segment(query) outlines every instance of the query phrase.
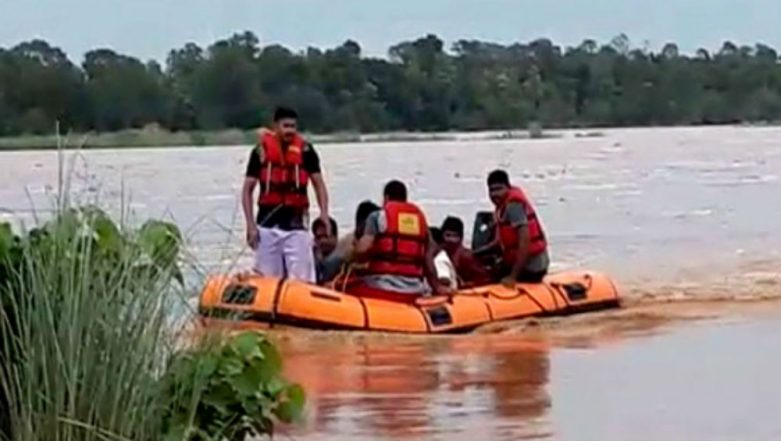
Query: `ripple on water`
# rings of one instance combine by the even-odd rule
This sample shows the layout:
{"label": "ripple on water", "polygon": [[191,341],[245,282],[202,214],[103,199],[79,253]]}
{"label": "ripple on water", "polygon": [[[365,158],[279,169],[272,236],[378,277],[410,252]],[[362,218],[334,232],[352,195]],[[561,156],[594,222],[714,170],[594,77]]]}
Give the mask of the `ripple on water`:
{"label": "ripple on water", "polygon": [[740,176],[734,179],[724,180],[706,180],[703,184],[709,187],[733,187],[757,185],[773,183],[778,181],[778,175],[769,174],[767,175],[750,175]]}
{"label": "ripple on water", "polygon": [[714,215],[714,209],[708,208],[694,210],[681,212],[663,211],[661,213],[662,216],[668,218],[681,219],[685,219],[695,217],[706,217]]}
{"label": "ripple on water", "polygon": [[587,183],[568,185],[564,187],[565,189],[579,191],[601,191],[620,190],[635,191],[637,187],[633,184],[602,182],[597,183]]}

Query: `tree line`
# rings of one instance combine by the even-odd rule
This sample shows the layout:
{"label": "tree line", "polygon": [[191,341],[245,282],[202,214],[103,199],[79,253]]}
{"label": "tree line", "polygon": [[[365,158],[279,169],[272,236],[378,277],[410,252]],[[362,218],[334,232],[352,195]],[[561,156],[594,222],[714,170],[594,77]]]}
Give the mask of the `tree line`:
{"label": "tree line", "polygon": [[683,54],[673,42],[656,51],[634,46],[623,34],[603,44],[587,39],[577,46],[563,48],[546,39],[508,45],[472,40],[460,40],[448,48],[435,34],[393,45],[385,58],[363,56],[360,45],[352,40],[332,49],[294,52],[280,45],[261,46],[253,32],[242,32],[203,48],[191,42],[169,52],[164,66],[154,60],[146,62],[105,48],[87,52],[81,65],[75,65],[61,49],[39,39],[0,49],[0,136],[51,133],[56,119],[66,131],[113,131],[155,124],[172,131],[189,130],[250,129],[267,121],[276,104],[297,108],[304,128],[314,132],[352,131],[369,132],[398,130],[413,131],[471,130],[519,128],[536,121],[547,127],[706,124],[781,120],[781,66],[777,51],[767,45],[740,46],[728,41],[715,53],[702,48],[693,54]]}

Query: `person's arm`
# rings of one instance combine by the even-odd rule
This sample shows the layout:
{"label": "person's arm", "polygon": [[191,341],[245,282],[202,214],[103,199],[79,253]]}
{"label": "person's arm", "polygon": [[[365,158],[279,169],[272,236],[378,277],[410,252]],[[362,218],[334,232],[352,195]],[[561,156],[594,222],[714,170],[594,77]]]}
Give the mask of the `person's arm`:
{"label": "person's arm", "polygon": [[516,256],[516,260],[512,267],[509,277],[514,283],[518,278],[518,277],[526,266],[528,262],[528,253],[530,241],[528,226],[524,225],[518,228],[518,247]]}
{"label": "person's arm", "polygon": [[498,247],[500,247],[500,240],[497,234],[495,237],[487,244],[477,249],[473,250],[474,255],[475,254],[483,254],[488,252]]}
{"label": "person's arm", "polygon": [[446,253],[441,251],[434,254],[433,261],[437,279],[441,285],[450,286],[451,282],[451,271],[449,266],[451,262],[450,262],[448,257]]}
{"label": "person's arm", "polygon": [[507,220],[513,228],[518,229],[518,241],[515,261],[510,265],[511,269],[510,273],[503,281],[506,286],[513,286],[528,262],[529,254],[528,254],[530,239],[528,228],[528,220],[524,206],[519,203],[512,203],[508,205],[506,212]]}
{"label": "person's arm", "polygon": [[368,255],[373,245],[375,237],[374,234],[365,233],[356,243],[352,251],[352,260],[364,260]]}
{"label": "person's arm", "polygon": [[381,211],[373,213],[366,219],[364,233],[355,243],[351,253],[350,260],[353,261],[358,261],[365,260],[369,255],[374,243],[375,237],[380,232],[380,219]]}
{"label": "person's arm", "polygon": [[244,214],[246,228],[255,227],[254,208],[254,191],[258,183],[258,178],[245,177],[242,189],[242,206]]}
{"label": "person's arm", "polygon": [[487,269],[477,260],[472,252],[463,249],[454,263],[458,275],[468,285],[477,285],[489,283],[491,278]]}
{"label": "person's arm", "polygon": [[330,230],[329,209],[329,197],[327,187],[321,172],[311,175],[312,186],[315,192],[318,205],[320,212],[320,219],[322,219],[328,231],[328,235],[333,234]]}
{"label": "person's arm", "polygon": [[259,241],[259,235],[254,217],[254,206],[253,202],[255,189],[258,184],[258,178],[261,165],[260,155],[256,147],[251,152],[246,171],[241,193],[241,197],[242,207],[245,219],[246,233],[246,241],[248,246],[255,249]]}
{"label": "person's arm", "polygon": [[333,234],[330,227],[329,206],[329,197],[326,183],[322,173],[319,156],[311,144],[307,144],[303,154],[304,166],[309,174],[313,189],[314,189],[318,206],[320,211],[319,217],[323,222],[329,235]]}
{"label": "person's arm", "polygon": [[428,242],[426,249],[425,264],[424,268],[425,272],[425,277],[434,294],[446,294],[450,290],[438,279],[436,268],[434,261],[436,250],[436,246],[429,232]]}

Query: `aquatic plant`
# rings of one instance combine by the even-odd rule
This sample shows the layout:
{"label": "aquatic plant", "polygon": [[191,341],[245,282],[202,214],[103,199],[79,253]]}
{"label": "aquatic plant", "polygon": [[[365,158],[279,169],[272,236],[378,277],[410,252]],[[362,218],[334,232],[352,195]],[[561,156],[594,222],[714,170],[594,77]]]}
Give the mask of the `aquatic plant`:
{"label": "aquatic plant", "polygon": [[158,414],[163,403],[157,398],[157,377],[173,354],[174,337],[166,327],[168,306],[178,297],[169,295],[180,275],[176,261],[181,237],[175,225],[152,220],[136,231],[120,228],[96,207],[63,209],[54,219],[22,236],[15,236],[7,224],[0,226],[0,296],[2,303],[0,326],[0,388],[6,402],[4,436],[14,440],[86,440],[111,438],[154,439],[160,431]]}
{"label": "aquatic plant", "polygon": [[181,290],[183,280],[178,261],[182,238],[176,225],[152,219],[137,229],[115,224],[98,206],[60,209],[48,223],[17,236],[9,224],[0,224],[0,425],[0,439],[13,440],[101,441],[116,440],[239,440],[246,434],[271,434],[274,419],[289,421],[300,412],[304,396],[299,387],[286,384],[279,374],[279,354],[259,335],[243,335],[231,340],[206,340],[185,351],[177,350],[183,343],[176,326],[171,326],[171,310],[184,299]]}

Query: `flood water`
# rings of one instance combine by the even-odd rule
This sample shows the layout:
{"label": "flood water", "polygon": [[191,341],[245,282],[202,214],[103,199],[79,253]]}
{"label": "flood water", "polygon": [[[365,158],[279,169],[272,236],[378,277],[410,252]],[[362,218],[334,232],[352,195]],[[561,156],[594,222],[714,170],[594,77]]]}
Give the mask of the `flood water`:
{"label": "flood water", "polygon": [[[452,213],[470,222],[476,210],[490,209],[483,183],[488,170],[503,167],[531,193],[551,240],[554,268],[585,267],[614,275],[630,304],[625,311],[531,323],[525,322],[490,326],[471,336],[412,338],[296,332],[279,336],[291,377],[304,383],[311,396],[307,425],[286,431],[296,439],[329,440],[390,439],[507,439],[544,438],[570,440],[743,439],[781,439],[781,424],[774,416],[781,407],[781,388],[775,387],[774,374],[781,369],[780,313],[775,315],[781,295],[781,128],[698,128],[606,130],[603,137],[579,138],[567,131],[561,138],[531,141],[462,141],[327,145],[318,146],[332,199],[332,212],[344,232],[350,229],[355,205],[364,198],[379,200],[383,183],[394,177],[408,182],[412,199],[422,205],[434,225]],[[149,216],[173,218],[186,232],[191,252],[203,272],[242,268],[250,256],[242,247],[243,223],[238,196],[249,147],[91,150],[66,157],[66,173],[74,197],[86,201],[98,198],[118,213],[124,208],[136,222]],[[56,152],[0,152],[0,219],[29,224],[46,215],[57,189],[58,163]],[[753,312],[734,317],[750,303]]]}
{"label": "flood water", "polygon": [[482,335],[385,341],[370,337],[349,342],[324,340],[286,343],[287,363],[291,364],[291,375],[303,382],[310,395],[308,425],[303,428],[284,431],[299,440],[356,440],[379,439],[428,440],[507,440],[534,439],[606,441],[643,440],[781,440],[781,421],[777,417],[781,404],[781,391],[775,379],[781,366],[780,313],[770,317],[703,323],[643,336],[609,334],[594,338],[571,337],[557,342],[543,337],[511,335]]}
{"label": "flood water", "polygon": [[[606,270],[625,283],[650,285],[674,280],[717,279],[731,275],[737,267],[781,259],[781,234],[777,233],[781,210],[781,128],[695,128],[608,130],[599,138],[577,138],[569,131],[560,139],[528,141],[474,141],[319,145],[319,149],[331,196],[332,211],[343,231],[350,229],[355,205],[368,197],[379,201],[383,184],[393,177],[408,182],[412,199],[423,206],[434,225],[450,214],[461,216],[470,225],[475,211],[490,209],[484,182],[487,172],[498,167],[506,168],[534,199],[551,240],[554,265],[560,269],[578,266]],[[99,150],[67,157],[65,174],[75,195],[87,200],[97,197],[119,210],[123,201],[135,220],[158,215],[172,218],[185,228],[198,261],[209,269],[246,263],[247,253],[242,253],[243,223],[238,196],[249,147],[212,147],[204,148]],[[0,155],[0,219],[21,217],[29,223],[33,213],[43,214],[51,207],[57,187],[57,155],[53,152],[8,152]]]}

